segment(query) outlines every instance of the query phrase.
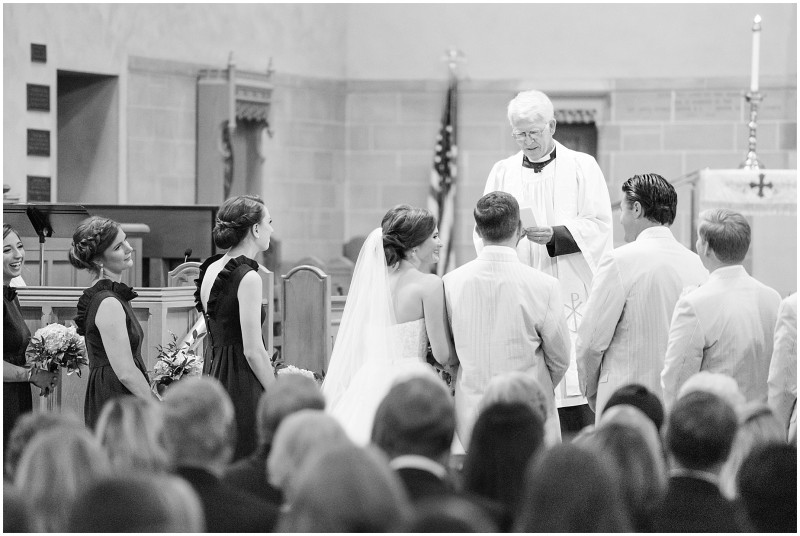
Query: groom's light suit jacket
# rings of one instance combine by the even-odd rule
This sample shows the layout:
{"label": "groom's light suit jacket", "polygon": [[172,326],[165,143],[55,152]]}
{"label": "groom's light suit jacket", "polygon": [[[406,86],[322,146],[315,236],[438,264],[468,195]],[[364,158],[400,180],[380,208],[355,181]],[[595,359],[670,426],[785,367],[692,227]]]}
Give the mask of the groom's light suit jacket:
{"label": "groom's light suit jacket", "polygon": [[509,247],[489,245],[483,248],[476,259],[443,276],[447,308],[460,365],[456,381],[455,405],[457,431],[462,444],[467,446],[485,388],[493,377],[510,371],[521,371],[535,378],[547,394],[551,413],[547,426],[560,427],[554,397],[554,389],[563,377],[569,364],[571,342],[564,314],[559,285],[556,279],[522,263],[515,250]]}

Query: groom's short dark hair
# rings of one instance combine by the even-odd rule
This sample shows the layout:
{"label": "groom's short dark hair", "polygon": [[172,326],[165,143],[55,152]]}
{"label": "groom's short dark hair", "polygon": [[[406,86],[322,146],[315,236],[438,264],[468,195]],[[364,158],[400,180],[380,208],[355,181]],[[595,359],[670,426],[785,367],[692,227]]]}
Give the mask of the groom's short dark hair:
{"label": "groom's short dark hair", "polygon": [[500,191],[495,191],[484,195],[478,202],[474,211],[474,215],[478,233],[484,241],[495,242],[502,242],[512,237],[519,227],[520,221],[519,203],[511,194]]}

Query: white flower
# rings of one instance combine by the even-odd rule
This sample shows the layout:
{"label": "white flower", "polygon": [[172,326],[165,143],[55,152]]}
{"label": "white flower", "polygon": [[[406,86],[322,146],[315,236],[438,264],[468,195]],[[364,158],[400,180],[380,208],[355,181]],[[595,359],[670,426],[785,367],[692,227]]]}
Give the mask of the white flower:
{"label": "white flower", "polygon": [[154,367],[154,372],[158,375],[162,375],[169,374],[170,370],[170,368],[164,361],[158,360],[160,361],[157,361]]}
{"label": "white flower", "polygon": [[303,369],[301,369],[292,365],[287,365],[287,366],[278,370],[278,374],[299,374],[308,377],[313,380],[315,379],[313,372]]}

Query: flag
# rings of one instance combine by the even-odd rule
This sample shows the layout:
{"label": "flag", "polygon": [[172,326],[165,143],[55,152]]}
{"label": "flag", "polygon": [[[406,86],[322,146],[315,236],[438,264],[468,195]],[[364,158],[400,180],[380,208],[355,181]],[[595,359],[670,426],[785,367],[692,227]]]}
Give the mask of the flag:
{"label": "flag", "polygon": [[453,79],[450,83],[447,93],[439,131],[435,148],[428,200],[428,208],[437,218],[440,239],[443,245],[440,251],[436,272],[440,277],[455,267],[455,256],[452,250],[453,243],[457,168],[456,114],[457,110],[457,80]]}

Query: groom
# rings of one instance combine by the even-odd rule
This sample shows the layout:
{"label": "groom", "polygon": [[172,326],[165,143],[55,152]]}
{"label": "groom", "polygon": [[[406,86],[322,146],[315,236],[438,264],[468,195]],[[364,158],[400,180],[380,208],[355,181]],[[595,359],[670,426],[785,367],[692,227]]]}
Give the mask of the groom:
{"label": "groom", "polygon": [[493,377],[507,372],[520,371],[531,375],[544,389],[549,399],[550,414],[545,425],[555,437],[560,438],[560,425],[554,399],[554,389],[563,377],[569,365],[571,343],[557,279],[522,263],[516,253],[517,242],[523,234],[518,202],[510,193],[496,191],[485,194],[478,202],[474,212],[477,233],[485,245],[476,259],[443,276],[447,309],[460,366],[457,376],[455,400],[457,430],[461,443],[467,446],[485,388]]}

